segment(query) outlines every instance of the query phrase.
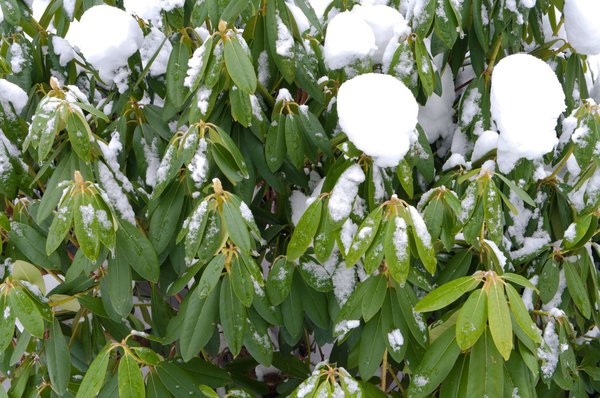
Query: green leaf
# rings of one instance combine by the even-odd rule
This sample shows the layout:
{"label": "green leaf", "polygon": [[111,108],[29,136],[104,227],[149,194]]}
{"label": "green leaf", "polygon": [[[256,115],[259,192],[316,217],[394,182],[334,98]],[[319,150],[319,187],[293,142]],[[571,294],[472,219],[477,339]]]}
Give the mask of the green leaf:
{"label": "green leaf", "polygon": [[46,360],[49,377],[55,391],[59,394],[64,394],[69,384],[71,373],[71,358],[65,338],[61,330],[59,321],[55,318],[49,329],[49,337],[46,341]]}
{"label": "green leaf", "polygon": [[383,247],[386,261],[389,271],[393,279],[400,284],[404,284],[408,276],[410,267],[410,249],[406,222],[404,218],[399,216],[393,216],[385,222],[385,235]]}
{"label": "green leaf", "polygon": [[157,257],[153,247],[149,240],[142,233],[137,227],[126,221],[119,223],[120,227],[117,231],[117,249],[124,258],[124,262],[128,264],[141,276],[145,279],[151,282],[157,282],[159,277],[159,265]]}
{"label": "green leaf", "polygon": [[410,206],[408,207],[410,215],[411,228],[419,256],[426,270],[433,275],[435,272],[437,263],[430,233],[422,217],[414,206]]}
{"label": "green leaf", "polygon": [[309,205],[301,217],[293,233],[287,248],[287,257],[289,261],[295,261],[308,249],[318,229],[323,205],[322,200],[319,198]]}
{"label": "green leaf", "polygon": [[96,214],[96,210],[93,205],[93,197],[85,193],[78,193],[73,200],[73,210],[74,228],[77,239],[81,249],[88,259],[95,261],[99,255],[100,249],[99,232],[98,219]]}
{"label": "green leaf", "polygon": [[[431,61],[430,56],[424,43],[419,36],[415,42],[415,56],[419,78],[424,92],[428,97],[432,95],[435,87],[435,76]],[[435,0],[428,0],[430,4],[435,4]]]}
{"label": "green leaf", "polygon": [[8,297],[11,309],[14,310],[16,316],[26,330],[34,336],[42,339],[44,335],[44,320],[34,302],[24,290],[26,287],[16,286],[11,289]]}
{"label": "green leaf", "polygon": [[513,315],[518,324],[528,337],[535,342],[539,344],[542,340],[540,331],[532,320],[521,297],[517,292],[510,284],[506,284],[505,288],[509,301],[510,308]]}
{"label": "green leaf", "polygon": [[369,278],[364,282],[365,286],[365,298],[362,303],[362,314],[365,322],[369,321],[380,309],[386,297],[388,281],[386,277],[382,275],[377,275]]}
{"label": "green leaf", "polygon": [[254,288],[253,279],[242,262],[239,257],[233,259],[231,266],[231,270],[229,273],[231,286],[238,300],[246,307],[250,307],[254,294]]}
{"label": "green leaf", "polygon": [[95,397],[98,393],[104,382],[110,354],[112,346],[111,344],[107,344],[98,354],[94,359],[87,370],[83,379],[77,392],[76,398],[82,398]]}
{"label": "green leaf", "polygon": [[277,171],[282,166],[285,159],[285,117],[279,113],[273,119],[267,132],[264,149],[265,151],[265,158],[267,165],[272,172]]}
{"label": "green leaf", "polygon": [[587,293],[587,289],[582,280],[575,265],[565,262],[563,267],[567,288],[570,295],[578,309],[585,318],[589,319],[591,315],[591,304]]}
{"label": "green leaf", "polygon": [[281,306],[281,311],[284,325],[286,332],[290,335],[291,343],[297,343],[300,338],[301,338],[304,327],[303,293],[302,285],[297,275],[292,282],[292,287],[288,296],[283,302]]}
{"label": "green leaf", "polygon": [[552,258],[549,258],[545,263],[539,275],[539,280],[538,285],[540,298],[544,304],[549,302],[554,296],[558,288],[560,279],[560,272],[558,263]]}
{"label": "green leaf", "polygon": [[229,92],[229,96],[231,107],[231,113],[233,118],[245,127],[249,127],[251,124],[253,116],[252,102],[251,101],[250,95],[237,88],[237,86],[233,86]]}
{"label": "green leaf", "polygon": [[427,350],[411,376],[408,391],[409,396],[414,397],[424,397],[429,396],[446,377],[450,373],[460,354],[460,349],[456,343],[455,338],[456,333],[454,328],[450,327],[439,336],[431,345]]}
{"label": "green leaf", "polygon": [[1,11],[2,9],[4,19],[11,25],[15,27],[19,25],[21,14],[19,6],[15,0],[7,0],[0,3]]}
{"label": "green leaf", "polygon": [[183,323],[181,330],[179,347],[183,360],[187,362],[191,359],[206,346],[213,334],[215,329],[214,324],[218,313],[219,297],[219,287],[217,286],[206,299],[201,298],[197,291],[192,292],[184,314]]}
{"label": "green leaf", "polygon": [[504,359],[508,360],[513,347],[513,341],[512,324],[508,304],[505,297],[503,284],[499,281],[495,280],[489,285],[488,296],[488,319],[490,332],[496,347]]}
{"label": "green leaf", "polygon": [[291,287],[294,273],[293,264],[287,261],[286,257],[280,257],[273,262],[267,278],[266,287],[266,293],[271,303],[276,306],[281,304],[289,294]]}
{"label": "green leaf", "polygon": [[345,257],[345,262],[347,267],[351,267],[362,257],[373,242],[380,225],[383,212],[383,207],[378,207],[369,214],[361,224],[356,233]]}
{"label": "green leaf", "polygon": [[249,2],[245,0],[231,0],[227,5],[223,11],[221,15],[221,19],[228,22],[233,22],[239,15],[241,13],[249,6]]}
{"label": "green leaf", "polygon": [[161,381],[171,394],[177,398],[197,398],[202,397],[196,381],[192,376],[180,367],[173,363],[163,361],[156,369],[158,375]]}
{"label": "green leaf", "polygon": [[273,347],[268,333],[267,326],[261,318],[256,315],[252,316],[253,311],[248,314],[251,315],[247,320],[247,324],[244,339],[244,345],[251,355],[255,359],[263,366],[271,366],[273,354]]}
{"label": "green leaf", "polygon": [[13,243],[18,250],[22,253],[34,264],[50,270],[59,269],[61,263],[60,258],[56,252],[48,256],[45,252],[45,237],[37,230],[26,224],[14,221],[10,223],[11,229],[8,233],[9,240]]}
{"label": "green leaf", "polygon": [[125,354],[119,362],[118,373],[118,384],[119,398],[143,398],[146,396],[142,373],[135,360],[131,355]]}
{"label": "green leaf", "polygon": [[230,237],[234,244],[240,248],[244,252],[250,252],[252,248],[251,238],[241,213],[239,206],[235,206],[234,202],[230,200],[224,200],[222,208],[223,212],[222,212],[226,227]]}
{"label": "green leaf", "polygon": [[188,89],[184,85],[184,81],[186,77],[188,61],[190,57],[190,49],[183,39],[184,38],[178,38],[173,45],[173,47],[167,65],[167,72],[165,73],[166,81],[166,85],[167,99],[174,107],[178,109],[182,107],[189,93]]}
{"label": "green leaf", "polygon": [[504,376],[503,369],[503,360],[493,343],[492,339],[488,330],[471,350],[469,361],[469,369],[467,389],[467,396],[472,397],[486,396],[491,397],[502,397]]}
{"label": "green leaf", "polygon": [[267,6],[267,10],[265,22],[266,30],[266,36],[272,58],[285,80],[289,83],[293,82],[296,74],[294,50],[293,45],[289,48],[282,48],[277,44],[280,39],[279,34],[287,29],[288,33],[282,40],[286,39],[288,36],[291,37],[291,33],[289,30],[289,24],[286,24],[287,20],[287,10],[284,2],[275,0],[270,2]]}
{"label": "green leaf", "polygon": [[371,378],[380,365],[386,348],[385,339],[382,328],[382,315],[377,315],[368,322],[367,322],[361,333],[359,357],[359,372],[363,380],[367,380]]}
{"label": "green leaf", "polygon": [[246,309],[243,305],[237,298],[231,285],[228,274],[222,280],[220,292],[220,303],[219,308],[220,318],[220,322],[223,329],[223,334],[231,352],[234,356],[238,355],[241,349],[246,326]]}
{"label": "green leaf", "polygon": [[485,329],[487,318],[487,295],[482,288],[472,292],[458,313],[458,317],[456,323],[456,340],[458,345],[463,351],[468,349],[476,343]]}
{"label": "green leaf", "polygon": [[406,159],[402,159],[399,163],[396,172],[397,177],[400,182],[402,187],[408,195],[412,199],[414,192],[413,179],[413,175],[412,168]]}
{"label": "green leaf", "polygon": [[0,311],[2,311],[3,316],[0,317],[0,350],[5,350],[12,341],[14,334],[15,323],[16,317],[14,309],[10,306],[9,295],[3,292],[0,296]]}
{"label": "green leaf", "polygon": [[435,289],[420,300],[415,307],[415,311],[420,312],[428,312],[437,310],[446,307],[458,299],[464,294],[476,288],[482,281],[471,276],[466,276],[458,278]]}
{"label": "green leaf", "polygon": [[286,115],[285,128],[285,135],[286,151],[292,163],[296,168],[301,169],[304,164],[304,157],[305,149],[303,146],[302,135],[299,126],[298,116],[291,114]]}
{"label": "green leaf", "polygon": [[100,289],[105,307],[109,306],[115,312],[122,317],[126,317],[130,312],[133,306],[133,299],[132,278],[130,266],[124,260],[118,247],[114,256],[109,256],[107,263],[107,271],[104,277],[100,282]]}
{"label": "green leaf", "polygon": [[240,43],[237,37],[228,36],[224,41],[224,58],[228,73],[235,84],[239,89],[248,94],[252,94],[256,91],[257,81],[256,75],[254,69],[247,53]]}
{"label": "green leaf", "polygon": [[501,179],[506,185],[518,195],[521,200],[533,207],[537,207],[535,201],[531,198],[528,193],[518,186],[512,181],[508,179],[502,175],[498,173],[493,174]]}
{"label": "green leaf", "polygon": [[149,232],[149,239],[157,253],[161,253],[167,248],[175,233],[179,224],[179,220],[185,198],[185,191],[182,184],[175,183],[160,200],[157,207],[154,210],[150,219]]}
{"label": "green leaf", "polygon": [[73,150],[83,161],[90,161],[91,145],[92,133],[89,126],[82,113],[77,110],[68,111],[67,122],[67,131],[70,143]]}
{"label": "green leaf", "polygon": [[201,299],[204,299],[209,296],[215,287],[216,287],[219,280],[225,264],[225,257],[222,253],[213,258],[203,272],[197,287],[194,293]]}
{"label": "green leaf", "polygon": [[502,278],[508,281],[527,288],[537,291],[537,290],[536,286],[523,276],[513,273],[505,273],[501,275]]}

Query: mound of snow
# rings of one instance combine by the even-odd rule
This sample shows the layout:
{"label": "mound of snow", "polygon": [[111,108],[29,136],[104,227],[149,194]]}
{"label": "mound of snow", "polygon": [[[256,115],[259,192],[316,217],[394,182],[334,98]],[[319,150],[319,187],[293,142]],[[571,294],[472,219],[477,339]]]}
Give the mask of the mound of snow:
{"label": "mound of snow", "polygon": [[411,143],[411,136],[417,123],[418,105],[410,90],[400,81],[392,76],[372,73],[357,76],[343,83],[340,88],[337,99],[337,107],[340,126],[354,145],[368,155],[374,158],[376,164],[381,167],[395,167],[408,151]]}
{"label": "mound of snow", "polygon": [[475,143],[471,159],[472,163],[480,159],[489,152],[497,148],[498,136],[498,132],[487,130],[482,132]]}
{"label": "mound of snow", "polygon": [[382,63],[383,55],[388,44],[393,38],[396,42],[400,36],[406,36],[410,33],[410,29],[405,19],[397,10],[385,5],[375,5],[363,6],[357,5],[350,11],[365,21],[372,29],[375,39],[376,50],[372,57],[375,63]]}
{"label": "mound of snow", "polygon": [[347,11],[338,14],[332,18],[328,25],[324,45],[324,59],[327,66],[330,70],[340,69],[356,62],[367,58],[374,54],[377,49],[375,42],[375,36],[370,26],[363,19],[352,13]]}
{"label": "mound of snow", "polygon": [[66,37],[70,44],[77,48],[89,63],[98,70],[101,79],[106,83],[112,82],[119,68],[127,65],[127,59],[139,49],[143,41],[143,33],[135,19],[124,11],[107,5],[99,5],[88,9],[82,16],[80,20],[72,23]]}
{"label": "mound of snow", "polygon": [[580,54],[595,55],[600,53],[600,1],[596,0],[565,0],[564,11],[565,22],[564,23],[568,41],[571,46]]}
{"label": "mound of snow", "polygon": [[539,59],[527,54],[515,54],[502,59],[493,70],[491,93],[491,112],[500,132],[498,143],[498,165],[501,172],[506,173],[510,171],[519,159],[524,158],[532,160],[541,158],[545,154],[553,150],[558,142],[555,130],[557,119],[565,109],[565,97],[560,83],[549,65]]}
{"label": "mound of snow", "polygon": [[331,69],[340,69],[361,60],[370,59],[375,63],[382,63],[387,46],[391,41],[396,42],[402,36],[406,36],[410,33],[410,29],[404,17],[395,9],[385,5],[356,5],[352,10],[335,15],[328,24],[325,40],[324,53],[326,65]]}
{"label": "mound of snow", "polygon": [[28,101],[28,95],[22,88],[15,84],[4,79],[0,79],[0,105],[6,115],[14,116],[12,109],[18,114],[20,114]]}
{"label": "mound of snow", "polygon": [[170,12],[174,9],[183,7],[185,0],[124,0],[124,6],[126,11],[143,19],[151,22],[156,26],[162,26],[162,11]]}

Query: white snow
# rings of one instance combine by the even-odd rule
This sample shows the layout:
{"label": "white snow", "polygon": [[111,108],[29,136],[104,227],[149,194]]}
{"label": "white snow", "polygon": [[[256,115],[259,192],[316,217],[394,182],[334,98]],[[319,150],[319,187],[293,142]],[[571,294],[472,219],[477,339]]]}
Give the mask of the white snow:
{"label": "white snow", "polygon": [[15,84],[4,79],[0,79],[0,104],[6,115],[10,117],[14,116],[13,112],[13,108],[16,113],[20,114],[28,101],[28,95],[24,90]]}
{"label": "white snow", "polygon": [[283,22],[277,11],[276,19],[277,25],[277,39],[275,45],[277,54],[283,57],[288,57],[288,58],[292,56],[292,49],[294,44],[294,40],[292,35],[289,29]]}
{"label": "white snow", "polygon": [[352,8],[351,13],[359,17],[370,26],[374,36],[376,49],[372,56],[374,63],[382,63],[385,50],[388,44],[392,40],[396,41],[401,37],[405,37],[410,33],[410,29],[402,14],[395,9],[386,5],[358,5]]}
{"label": "white snow", "polygon": [[472,155],[471,157],[471,161],[474,162],[480,159],[485,155],[497,147],[498,140],[499,136],[497,132],[489,130],[485,130],[487,131],[482,132],[475,143]]}
{"label": "white snow", "polygon": [[600,53],[600,18],[600,2],[597,0],[565,0],[564,9],[564,24],[569,44],[580,54],[595,55]]}
{"label": "white snow", "polygon": [[565,109],[565,97],[562,87],[555,74],[549,66],[541,60],[530,55],[524,54],[515,54],[502,59],[494,69],[492,77],[491,100],[491,109],[492,115],[500,131],[498,143],[498,166],[501,172],[506,173],[510,171],[519,159],[524,158],[534,160],[553,150],[558,142],[555,130],[557,119]]}
{"label": "white snow", "polygon": [[388,341],[390,345],[390,348],[394,351],[399,351],[404,343],[404,339],[402,334],[400,330],[399,329],[395,329],[393,330],[387,334]]}
{"label": "white snow", "polygon": [[407,250],[408,246],[408,242],[407,227],[406,223],[404,219],[400,217],[395,217],[395,229],[393,235],[393,244],[395,251],[396,257],[401,261],[405,261],[408,254]]}
{"label": "white snow", "polygon": [[375,36],[370,26],[361,18],[355,14],[349,11],[345,11],[334,16],[328,24],[325,39],[323,56],[326,65],[330,70],[340,69],[365,59],[373,55],[377,49],[375,41]]}
{"label": "white snow", "polygon": [[485,242],[492,250],[497,258],[500,266],[503,270],[504,269],[507,262],[506,256],[504,254],[499,248],[496,244],[495,242],[486,239]]}
{"label": "white snow", "polygon": [[109,168],[101,162],[98,163],[99,178],[106,194],[107,198],[112,205],[119,213],[124,220],[126,220],[135,225],[135,214],[126,196],[121,188],[118,184]]}
{"label": "white snow", "polygon": [[553,375],[558,363],[559,357],[559,338],[556,332],[556,328],[555,319],[549,317],[548,322],[545,327],[543,334],[543,338],[544,344],[538,348],[537,352],[538,356],[542,363],[541,366],[541,370],[545,377],[549,378]]}
{"label": "white snow", "polygon": [[69,19],[72,20],[74,12],[76,0],[63,0],[63,8]]}
{"label": "white snow", "polygon": [[335,185],[328,201],[328,207],[330,215],[333,221],[341,221],[349,216],[358,191],[359,184],[365,180],[365,175],[360,165],[354,164],[342,173]]}
{"label": "white snow", "polygon": [[440,96],[434,93],[427,101],[425,106],[419,106],[418,121],[428,137],[428,141],[431,143],[442,137],[446,137],[454,131],[453,117],[454,113],[453,105],[455,97],[454,81],[451,68],[446,66],[441,76],[442,86],[442,95]]}
{"label": "white snow", "polygon": [[431,236],[423,219],[421,215],[415,207],[409,205],[408,207],[413,225],[415,229],[416,234],[423,243],[424,247],[431,248],[432,243],[431,240]]}
{"label": "white snow", "polygon": [[[523,289],[522,299],[525,306],[528,311],[533,311],[534,307],[533,298],[533,289],[527,287]],[[537,286],[538,280],[539,280],[539,276],[538,275],[534,275],[533,277],[528,280],[534,285]]]}
{"label": "white snow", "polygon": [[[202,61],[203,61],[203,57],[207,47],[206,41],[201,46],[196,49],[188,62],[188,66],[187,75],[184,81],[184,86],[193,89],[199,77],[199,73],[203,66]],[[221,49],[220,45],[218,48]]]}
{"label": "white snow", "polygon": [[245,202],[241,202],[240,207],[240,212],[245,221],[249,222],[250,223],[254,223],[254,219],[253,214],[248,206]]}
{"label": "white snow", "polygon": [[158,54],[150,66],[149,71],[150,76],[158,76],[164,74],[166,71],[169,57],[172,50],[172,44],[165,36],[163,32],[156,28],[152,27],[149,34],[144,37],[140,51],[143,66],[145,69],[149,62],[158,50]]}
{"label": "white snow", "polygon": [[183,7],[185,0],[124,0],[124,4],[126,11],[141,18],[151,22],[156,26],[162,26],[162,18],[161,11],[172,11],[173,9]]}
{"label": "white snow", "polygon": [[296,24],[300,33],[307,31],[311,26],[309,20],[300,8],[291,2],[287,0],[286,5],[289,11],[293,17]]}
{"label": "white snow", "polygon": [[75,53],[68,41],[59,36],[52,36],[52,47],[55,53],[59,58],[59,64],[64,67],[75,57]]}
{"label": "white snow", "polygon": [[190,170],[190,175],[195,184],[199,188],[206,180],[208,169],[209,163],[207,157],[206,150],[207,152],[207,143],[204,138],[200,138],[196,152],[188,166],[189,172]]}
{"label": "white snow", "polygon": [[343,83],[339,90],[337,100],[337,107],[340,126],[354,145],[368,155],[374,158],[376,164],[381,167],[390,167],[395,166],[404,158],[410,147],[412,133],[417,123],[418,105],[410,90],[400,81],[392,76],[372,73],[357,76]]}
{"label": "white snow", "polygon": [[107,84],[113,81],[118,69],[126,66],[128,58],[141,47],[143,40],[143,33],[135,19],[125,12],[117,8],[106,5],[98,5],[89,9],[84,13],[79,21],[72,22],[66,37],[73,47],[78,49],[89,63],[98,70],[101,79]]}
{"label": "white snow", "polygon": [[339,334],[341,338],[351,330],[356,328],[361,325],[359,320],[345,320],[335,325],[334,329],[334,333]]}

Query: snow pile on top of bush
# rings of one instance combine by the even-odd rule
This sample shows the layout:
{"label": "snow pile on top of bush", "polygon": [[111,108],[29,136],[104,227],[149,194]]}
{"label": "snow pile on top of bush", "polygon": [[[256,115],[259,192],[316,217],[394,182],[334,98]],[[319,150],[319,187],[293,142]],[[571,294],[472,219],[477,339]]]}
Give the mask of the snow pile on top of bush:
{"label": "snow pile on top of bush", "polygon": [[491,112],[500,132],[498,143],[498,165],[501,172],[506,173],[510,171],[519,159],[524,158],[534,160],[553,150],[558,142],[555,130],[557,119],[565,109],[565,97],[560,83],[549,65],[539,59],[527,54],[515,54],[502,59],[493,70],[491,93]]}
{"label": "snow pile on top of bush", "polygon": [[107,5],[99,5],[89,9],[84,13],[79,21],[74,21],[71,25],[66,38],[85,58],[92,66],[98,70],[101,79],[107,84],[112,81],[117,73],[117,69],[127,65],[127,59],[141,47],[143,40],[143,33],[135,19],[124,11]]}
{"label": "snow pile on top of bush", "polygon": [[362,6],[358,5],[350,11],[345,11],[334,16],[328,24],[324,46],[325,63],[330,70],[339,69],[369,58],[375,63],[382,63],[385,50],[390,41],[397,41],[401,36],[406,35],[410,32],[408,25],[404,18],[396,9],[383,5],[376,5]]}
{"label": "snow pile on top of bush", "polygon": [[366,58],[372,55],[377,49],[375,42],[375,37],[371,28],[364,20],[350,12],[346,11],[337,15],[329,22],[325,39],[324,48],[324,57],[325,63],[330,70],[339,69]]}
{"label": "snow pile on top of bush", "polygon": [[337,99],[337,108],[340,126],[354,145],[368,155],[374,158],[376,164],[381,167],[395,167],[408,151],[411,143],[411,137],[417,123],[418,105],[411,91],[400,81],[392,76],[372,73],[357,76],[343,83],[340,88]]}
{"label": "snow pile on top of bush", "polygon": [[600,1],[596,0],[565,0],[564,13],[564,24],[569,44],[580,54],[595,55],[600,53]]}
{"label": "snow pile on top of bush", "polygon": [[164,11],[168,12],[184,6],[185,0],[124,0],[125,9],[130,13],[150,22],[157,26],[162,26],[162,16],[161,12]]}
{"label": "snow pile on top of bush", "polygon": [[389,42],[393,39],[397,40],[400,36],[409,34],[410,30],[407,23],[402,15],[396,10],[390,7],[383,5],[374,5],[370,6],[356,6],[350,11],[361,18],[369,25],[373,32],[377,49],[372,57],[375,63],[381,63],[386,48]]}

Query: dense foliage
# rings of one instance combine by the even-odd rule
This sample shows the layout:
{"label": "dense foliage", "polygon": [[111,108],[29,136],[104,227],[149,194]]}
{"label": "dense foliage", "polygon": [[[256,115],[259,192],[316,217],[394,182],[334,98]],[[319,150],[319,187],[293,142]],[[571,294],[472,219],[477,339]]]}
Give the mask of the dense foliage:
{"label": "dense foliage", "polygon": [[[600,313],[598,219],[600,215],[600,114],[594,100],[590,57],[578,52],[563,38],[563,0],[394,0],[383,2],[404,15],[407,25],[388,37],[387,52],[335,59],[336,43],[325,44],[329,23],[338,12],[360,7],[351,1],[222,0],[141,1],[142,8],[107,0],[103,3],[134,13],[135,18],[105,7],[87,22],[81,16],[102,0],[1,0],[0,97],[0,230],[3,265],[0,289],[0,397],[165,397],[228,396],[361,397],[398,396],[485,397],[585,397],[600,393]],[[497,169],[513,149],[487,143],[509,135],[507,118],[501,123],[492,91],[495,64],[524,51],[550,64],[562,88],[566,110],[552,123],[550,149],[536,156],[525,153]],[[403,150],[391,165],[382,161],[386,145],[360,150],[399,125],[347,104],[357,99],[387,112],[394,98],[355,90],[344,102],[336,100],[343,84],[358,75],[389,74],[403,83],[420,104],[419,124],[407,134]],[[533,134],[539,114],[524,107]],[[378,42],[385,19],[371,21]],[[403,125],[406,109],[392,108]],[[102,31],[84,31],[93,21]],[[360,39],[346,51],[360,50]]]}

